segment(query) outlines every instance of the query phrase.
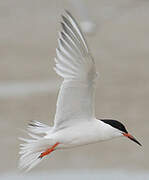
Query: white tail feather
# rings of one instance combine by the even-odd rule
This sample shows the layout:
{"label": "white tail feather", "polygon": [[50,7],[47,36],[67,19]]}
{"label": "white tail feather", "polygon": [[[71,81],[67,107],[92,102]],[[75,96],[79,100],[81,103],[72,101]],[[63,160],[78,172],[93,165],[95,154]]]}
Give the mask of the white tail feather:
{"label": "white tail feather", "polygon": [[39,158],[39,157],[43,151],[44,152],[47,149],[51,147],[53,145],[53,141],[49,139],[45,139],[43,135],[43,134],[47,134],[52,128],[46,125],[36,121],[32,121],[29,125],[27,129],[28,131],[27,130],[28,135],[32,138],[28,139],[20,137],[19,139],[25,143],[20,144],[20,150],[19,154],[20,154],[19,164],[19,168],[22,169],[26,169],[27,171],[31,169],[35,166],[40,162],[41,162],[42,158]]}

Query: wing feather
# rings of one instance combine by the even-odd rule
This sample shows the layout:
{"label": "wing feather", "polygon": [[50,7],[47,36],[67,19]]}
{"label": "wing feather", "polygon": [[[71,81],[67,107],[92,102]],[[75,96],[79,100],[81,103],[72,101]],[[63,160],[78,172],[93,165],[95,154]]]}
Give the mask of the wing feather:
{"label": "wing feather", "polygon": [[64,78],[59,93],[57,102],[57,106],[54,124],[55,129],[60,128],[84,121],[91,120],[94,116],[94,86],[97,73],[96,73],[94,61],[88,48],[88,46],[84,37],[77,22],[67,10],[66,12],[66,16],[62,16],[62,20],[61,24],[62,28],[62,32],[59,33],[58,46],[59,46],[56,50],[57,57],[55,59],[56,64],[55,68],[54,68],[58,75]]}
{"label": "wing feather", "polygon": [[76,70],[78,68],[79,64],[74,58],[70,58],[63,53],[58,47],[56,50],[57,58],[60,60],[68,63],[72,65],[70,66],[76,67]]}

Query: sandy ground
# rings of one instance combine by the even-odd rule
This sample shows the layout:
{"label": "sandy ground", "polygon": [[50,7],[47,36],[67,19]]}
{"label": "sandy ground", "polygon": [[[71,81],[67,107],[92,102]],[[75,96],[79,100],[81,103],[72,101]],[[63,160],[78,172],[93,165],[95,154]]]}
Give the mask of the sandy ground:
{"label": "sandy ground", "polygon": [[[94,36],[87,37],[88,42],[95,60],[100,76],[97,82],[96,99],[96,114],[98,118],[111,118],[120,120],[126,125],[131,133],[142,143],[143,148],[124,138],[74,149],[55,152],[32,171],[67,169],[113,169],[135,170],[133,171],[149,170],[149,158],[148,154],[149,150],[149,143],[148,139],[149,125],[148,115],[149,111],[149,1],[143,0],[110,0],[97,0],[91,1],[87,0],[87,5],[93,18],[97,25],[97,30]],[[17,167],[19,141],[17,139],[22,133],[19,129],[24,129],[30,120],[37,120],[52,124],[54,116],[56,100],[61,79],[55,73],[52,68],[54,64],[55,49],[57,46],[57,38],[60,27],[60,15],[64,9],[69,9],[79,21],[81,18],[72,5],[70,1],[48,0],[39,1],[39,0],[22,1],[16,0],[1,0],[0,3],[0,120],[1,124],[0,129],[0,172],[16,171]]]}

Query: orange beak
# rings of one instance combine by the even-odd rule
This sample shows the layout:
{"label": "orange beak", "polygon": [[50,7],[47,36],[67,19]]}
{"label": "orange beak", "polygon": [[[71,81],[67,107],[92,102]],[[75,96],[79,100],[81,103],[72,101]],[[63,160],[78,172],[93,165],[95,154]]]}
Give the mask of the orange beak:
{"label": "orange beak", "polygon": [[133,137],[133,136],[128,133],[122,133],[124,136],[130,139],[139,145],[142,146],[136,139],[136,138]]}

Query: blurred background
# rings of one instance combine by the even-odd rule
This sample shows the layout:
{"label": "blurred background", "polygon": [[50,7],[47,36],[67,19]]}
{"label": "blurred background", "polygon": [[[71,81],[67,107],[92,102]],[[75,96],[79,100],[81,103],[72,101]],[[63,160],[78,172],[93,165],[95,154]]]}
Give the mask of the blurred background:
{"label": "blurred background", "polygon": [[97,82],[96,97],[96,114],[97,118],[111,118],[119,120],[125,124],[130,132],[142,143],[143,147],[139,147],[134,143],[124,138],[114,140],[72,149],[57,151],[47,158],[27,175],[21,175],[21,179],[45,179],[49,178],[58,179],[101,179],[105,178],[110,179],[114,178],[127,179],[148,179],[149,175],[149,143],[148,139],[149,131],[149,58],[149,0],[46,0],[32,0],[28,1],[24,0],[0,0],[0,123],[0,179],[17,179],[19,172],[17,168],[19,145],[18,137],[22,135],[21,129],[25,129],[29,120],[36,120],[41,121],[47,124],[53,124],[56,103],[59,87],[62,80],[56,74],[53,70],[55,53],[57,42],[58,32],[60,29],[61,14],[64,13],[64,9],[68,9],[79,22],[84,32],[96,63],[97,70],[101,74]]}

